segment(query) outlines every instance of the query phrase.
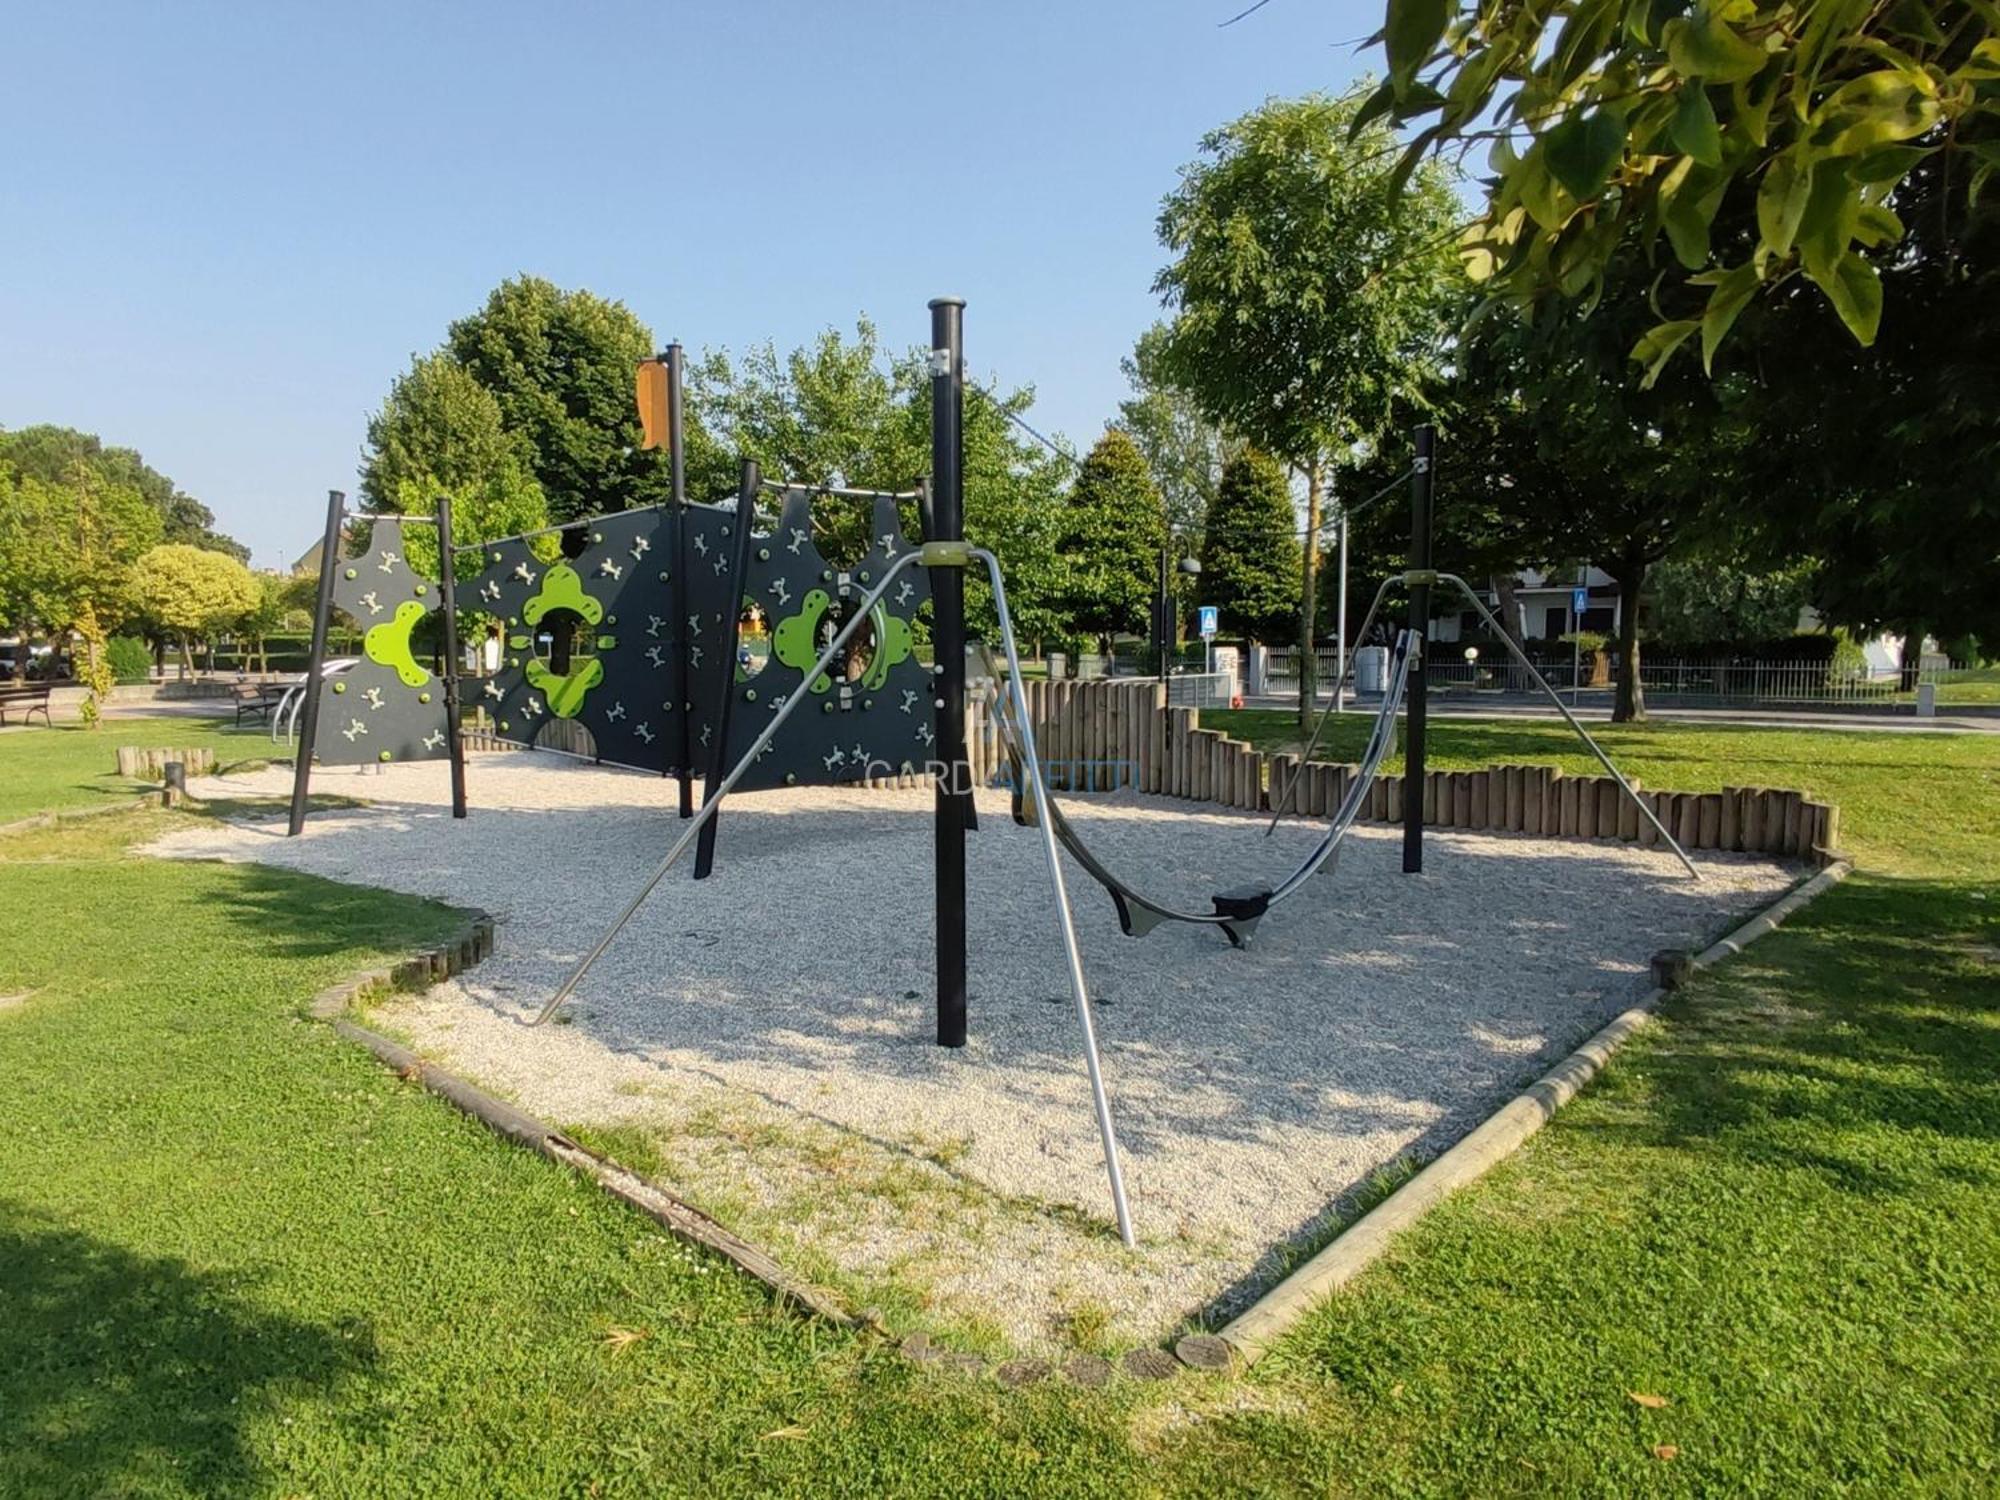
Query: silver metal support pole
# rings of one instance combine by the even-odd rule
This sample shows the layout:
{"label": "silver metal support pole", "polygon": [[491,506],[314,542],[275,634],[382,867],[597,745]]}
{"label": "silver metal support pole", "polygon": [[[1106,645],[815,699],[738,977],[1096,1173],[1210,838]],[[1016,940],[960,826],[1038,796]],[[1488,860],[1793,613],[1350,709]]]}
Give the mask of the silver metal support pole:
{"label": "silver metal support pole", "polygon": [[890,582],[922,559],[923,548],[909,550],[894,559],[862,603],[852,612],[811,669],[803,676],[801,689],[792,694],[704,803],[636,894],[536,1016],[533,1024],[543,1024],[569,997],[587,973],[676,862],[718,812],[725,796],[737,783],[801,702],[809,696],[802,687],[827,672],[842,649],[886,593]]}
{"label": "silver metal support pole", "polygon": [[1131,1249],[1135,1242],[1113,1121],[1102,1073],[1101,1062],[1076,930],[1051,816],[1042,803],[1046,794],[1022,680],[1021,669],[1007,598],[997,557],[981,547],[970,551],[985,567],[992,587],[997,617],[1009,668],[1010,691],[1023,755],[1023,772],[1034,797],[1035,815],[1053,893],[1075,1007],[1084,1045],[1085,1059],[1119,1234],[1124,1245]]}
{"label": "silver metal support pole", "polygon": [[1575,731],[1633,804],[1680,860],[1692,878],[1698,881],[1703,878],[1683,848],[1626,780],[1608,756],[1564,703],[1560,695],[1547,681],[1468,584],[1458,575],[1438,572],[1437,580],[1456,585],[1485,621],[1506,644],[1516,661],[1548,697],[1568,724]]}

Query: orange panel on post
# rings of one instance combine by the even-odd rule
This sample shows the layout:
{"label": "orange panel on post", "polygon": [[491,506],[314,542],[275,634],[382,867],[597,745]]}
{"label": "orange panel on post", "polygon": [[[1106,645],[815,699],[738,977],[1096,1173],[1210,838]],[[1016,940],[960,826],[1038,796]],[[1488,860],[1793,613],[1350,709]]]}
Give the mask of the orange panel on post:
{"label": "orange panel on post", "polygon": [[639,416],[643,432],[642,449],[656,449],[666,445],[669,437],[669,390],[666,364],[658,359],[639,362],[636,378],[636,397]]}

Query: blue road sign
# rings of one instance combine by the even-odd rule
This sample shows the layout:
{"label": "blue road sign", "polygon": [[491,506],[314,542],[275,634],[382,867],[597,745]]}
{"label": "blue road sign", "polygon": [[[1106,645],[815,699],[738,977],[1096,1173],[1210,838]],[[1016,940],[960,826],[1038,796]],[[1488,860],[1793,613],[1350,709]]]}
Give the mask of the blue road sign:
{"label": "blue road sign", "polygon": [[1218,634],[1218,606],[1200,606],[1198,617],[1199,622],[1198,633],[1203,639],[1212,639]]}
{"label": "blue road sign", "polygon": [[1587,587],[1579,586],[1573,589],[1571,604],[1572,612],[1579,615],[1587,609]]}

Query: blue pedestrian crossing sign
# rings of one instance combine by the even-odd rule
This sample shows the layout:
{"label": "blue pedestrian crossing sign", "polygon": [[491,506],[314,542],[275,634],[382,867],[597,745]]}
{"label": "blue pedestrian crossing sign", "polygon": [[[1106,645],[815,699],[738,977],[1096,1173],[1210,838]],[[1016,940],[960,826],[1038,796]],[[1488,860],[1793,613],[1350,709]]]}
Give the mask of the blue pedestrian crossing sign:
{"label": "blue pedestrian crossing sign", "polygon": [[1212,639],[1218,634],[1218,606],[1200,606],[1198,612],[1198,634],[1205,639]]}
{"label": "blue pedestrian crossing sign", "polygon": [[1579,615],[1587,609],[1587,588],[1583,586],[1577,586],[1572,590],[1571,608],[1573,613]]}

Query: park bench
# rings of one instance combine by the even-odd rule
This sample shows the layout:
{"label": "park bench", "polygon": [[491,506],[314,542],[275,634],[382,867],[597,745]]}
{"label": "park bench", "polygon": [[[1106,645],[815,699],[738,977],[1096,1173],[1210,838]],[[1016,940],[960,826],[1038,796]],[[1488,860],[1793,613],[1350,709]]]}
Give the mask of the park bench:
{"label": "park bench", "polygon": [[240,683],[232,687],[231,696],[234,703],[236,724],[240,727],[248,716],[254,719],[268,720],[269,716],[282,702],[291,684],[283,683],[256,684],[252,683]]}
{"label": "park bench", "polygon": [[17,685],[0,685],[0,724],[5,724],[7,713],[11,710],[19,712],[23,723],[27,723],[35,712],[41,712],[46,723],[52,724],[50,717],[51,684],[45,681],[37,684]]}

